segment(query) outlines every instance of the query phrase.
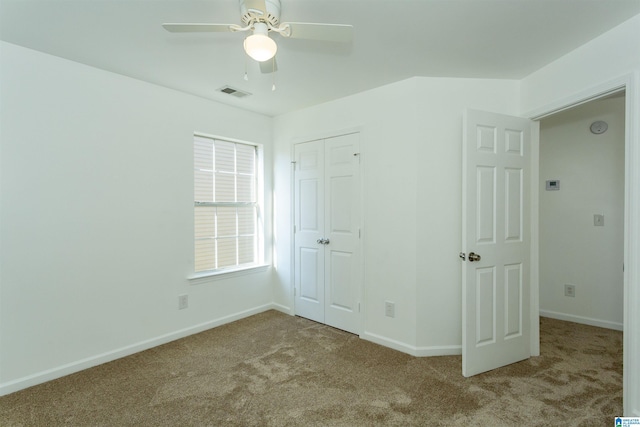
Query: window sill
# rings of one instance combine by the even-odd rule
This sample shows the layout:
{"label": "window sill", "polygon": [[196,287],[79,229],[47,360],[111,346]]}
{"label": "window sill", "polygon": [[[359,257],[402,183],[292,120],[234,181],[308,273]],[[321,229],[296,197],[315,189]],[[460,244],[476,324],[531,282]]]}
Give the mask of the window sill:
{"label": "window sill", "polygon": [[271,265],[267,264],[261,264],[252,266],[233,269],[228,269],[213,271],[202,272],[196,273],[187,277],[191,285],[194,285],[214,280],[228,279],[249,274],[264,272],[270,269]]}

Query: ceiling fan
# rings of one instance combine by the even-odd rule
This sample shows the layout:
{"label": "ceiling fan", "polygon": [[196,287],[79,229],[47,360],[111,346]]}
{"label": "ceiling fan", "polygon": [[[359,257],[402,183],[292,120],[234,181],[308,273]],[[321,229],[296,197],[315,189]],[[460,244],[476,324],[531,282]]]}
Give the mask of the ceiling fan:
{"label": "ceiling fan", "polygon": [[277,43],[269,36],[270,32],[278,33],[281,37],[337,42],[351,42],[353,30],[353,25],[294,22],[280,22],[280,15],[281,7],[280,0],[239,0],[240,6],[241,20],[244,26],[232,24],[196,23],[166,23],[161,25],[169,32],[252,32],[245,38],[244,45],[245,52],[252,58],[260,63],[262,73],[269,73],[276,70],[275,55],[277,51]]}

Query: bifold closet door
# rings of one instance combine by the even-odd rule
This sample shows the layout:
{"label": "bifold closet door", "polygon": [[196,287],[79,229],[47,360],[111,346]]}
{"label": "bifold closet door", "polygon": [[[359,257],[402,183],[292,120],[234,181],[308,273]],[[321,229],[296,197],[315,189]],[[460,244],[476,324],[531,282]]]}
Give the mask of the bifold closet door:
{"label": "bifold closet door", "polygon": [[332,326],[355,333],[359,333],[360,317],[360,287],[361,283],[359,169],[360,163],[359,134],[355,133],[326,139],[297,144],[295,148],[295,298],[296,314]]}

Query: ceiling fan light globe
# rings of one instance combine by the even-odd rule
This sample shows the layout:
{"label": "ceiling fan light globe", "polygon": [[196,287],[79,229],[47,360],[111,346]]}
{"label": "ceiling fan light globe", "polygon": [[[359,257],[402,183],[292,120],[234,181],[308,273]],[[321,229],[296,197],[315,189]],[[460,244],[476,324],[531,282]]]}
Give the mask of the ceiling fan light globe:
{"label": "ceiling fan light globe", "polygon": [[277,46],[274,40],[266,35],[260,34],[252,34],[245,39],[244,44],[245,52],[253,59],[259,62],[264,62],[274,57],[277,51]]}

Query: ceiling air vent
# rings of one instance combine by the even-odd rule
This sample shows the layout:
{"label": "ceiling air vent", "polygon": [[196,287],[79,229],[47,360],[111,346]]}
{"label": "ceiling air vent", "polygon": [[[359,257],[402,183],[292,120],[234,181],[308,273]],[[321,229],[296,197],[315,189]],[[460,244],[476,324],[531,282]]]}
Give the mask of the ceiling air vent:
{"label": "ceiling air vent", "polygon": [[238,89],[233,88],[229,86],[225,86],[219,89],[218,90],[218,91],[238,98],[242,98],[251,95],[251,93],[245,92]]}

